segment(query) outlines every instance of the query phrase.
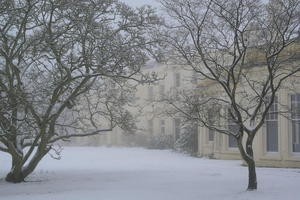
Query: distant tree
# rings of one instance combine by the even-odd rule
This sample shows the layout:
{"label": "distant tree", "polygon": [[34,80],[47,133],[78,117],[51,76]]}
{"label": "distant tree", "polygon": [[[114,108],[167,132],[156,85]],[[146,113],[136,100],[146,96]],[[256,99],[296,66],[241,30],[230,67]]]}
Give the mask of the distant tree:
{"label": "distant tree", "polygon": [[[190,120],[195,121],[213,131],[227,135],[235,139],[242,158],[247,163],[249,171],[248,191],[257,189],[257,181],[255,165],[253,154],[253,141],[258,131],[262,127],[279,90],[287,79],[300,71],[299,62],[293,62],[299,58],[299,39],[300,23],[299,0],[272,0],[268,1],[252,0],[205,0],[201,1],[195,0],[160,0],[169,15],[170,21],[168,29],[163,35],[171,49],[173,62],[189,66],[198,74],[199,90],[182,93],[181,100],[169,99],[168,103],[173,107],[175,111]],[[208,117],[213,110],[215,120]]]}
{"label": "distant tree", "polygon": [[124,4],[114,0],[0,0],[0,129],[0,150],[9,153],[12,158],[12,165],[11,170],[6,177],[6,181],[18,183],[23,181],[36,167],[43,157],[52,149],[55,141],[71,138],[98,134],[105,131],[110,131],[113,127],[118,126],[126,130],[134,128],[131,115],[124,107],[132,97],[132,91],[130,82],[148,83],[156,79],[155,75],[143,74],[139,71],[147,60],[157,44],[157,40],[152,37],[155,28],[160,24],[160,20],[155,14],[153,9],[149,7],[144,7],[133,9]]}

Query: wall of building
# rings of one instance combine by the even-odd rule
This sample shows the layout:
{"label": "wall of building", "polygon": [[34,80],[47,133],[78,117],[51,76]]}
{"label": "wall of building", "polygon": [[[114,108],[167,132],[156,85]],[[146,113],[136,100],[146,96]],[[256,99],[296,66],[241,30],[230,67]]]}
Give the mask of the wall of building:
{"label": "wall of building", "polygon": [[[299,85],[294,85],[288,84],[279,91],[278,96],[278,118],[277,122],[278,126],[278,149],[274,151],[273,149],[268,151],[267,144],[267,128],[265,124],[258,132],[254,140],[253,146],[254,152],[254,157],[256,161],[257,166],[280,167],[300,167],[300,152],[293,152],[293,149],[291,119],[290,120],[291,114],[287,112],[291,107],[291,94],[300,94],[300,89]],[[239,152],[237,148],[229,148],[229,139],[227,135],[216,133],[213,140],[209,142],[209,131],[207,128],[201,127],[199,133],[199,156],[207,156],[218,159],[241,159]],[[294,83],[297,81],[294,79],[288,83]],[[300,128],[297,129],[300,131]],[[300,127],[300,123],[298,126]]]}
{"label": "wall of building", "polygon": [[77,139],[74,140],[73,144],[88,145],[113,146],[140,146],[152,148],[173,148],[176,137],[176,125],[175,121],[178,117],[167,116],[165,113],[163,100],[176,91],[185,88],[191,88],[196,86],[195,77],[193,71],[187,69],[182,66],[177,65],[159,64],[154,62],[142,69],[144,74],[155,72],[161,80],[158,81],[153,84],[146,84],[137,86],[134,102],[130,102],[136,106],[126,108],[135,116],[137,128],[136,132],[131,134],[125,133],[119,128],[115,128],[112,132],[108,132],[100,135]]}

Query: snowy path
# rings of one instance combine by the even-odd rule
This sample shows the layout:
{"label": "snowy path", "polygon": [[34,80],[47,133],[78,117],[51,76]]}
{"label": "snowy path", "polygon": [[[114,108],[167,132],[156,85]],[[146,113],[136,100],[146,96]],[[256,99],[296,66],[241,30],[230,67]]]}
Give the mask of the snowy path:
{"label": "snowy path", "polygon": [[34,174],[28,178],[28,182],[19,184],[8,184],[2,179],[9,168],[9,159],[6,154],[0,153],[0,200],[122,200],[237,200],[288,200],[298,199],[300,192],[300,169],[280,169],[258,168],[259,190],[255,192],[246,192],[247,178],[247,168],[240,166],[241,161],[225,161],[194,158],[168,151],[149,150],[133,148],[69,147],[63,151],[62,159],[58,161],[48,158],[44,159]]}

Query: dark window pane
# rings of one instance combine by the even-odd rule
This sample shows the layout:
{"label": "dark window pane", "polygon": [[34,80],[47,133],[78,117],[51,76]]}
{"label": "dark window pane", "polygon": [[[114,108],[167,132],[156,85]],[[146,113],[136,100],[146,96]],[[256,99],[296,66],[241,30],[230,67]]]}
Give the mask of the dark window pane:
{"label": "dark window pane", "polygon": [[[269,110],[266,117],[266,148],[267,152],[278,152],[278,98],[279,97],[275,96],[274,101]],[[269,101],[268,98],[267,101]]]}
{"label": "dark window pane", "polygon": [[229,136],[229,146],[230,148],[234,148],[238,147],[237,142],[237,141],[233,136]]}
{"label": "dark window pane", "polygon": [[181,122],[181,120],[180,119],[176,119],[174,120],[175,126],[175,139],[178,139],[180,136]]}
{"label": "dark window pane", "polygon": [[209,141],[213,141],[214,139],[214,130],[209,129],[208,133],[208,137]]}
{"label": "dark window pane", "polygon": [[278,152],[278,122],[276,121],[266,121],[267,133],[267,151],[270,152]]}
{"label": "dark window pane", "polygon": [[292,127],[292,147],[293,152],[300,152],[300,94],[295,94],[291,95],[291,109]]}
{"label": "dark window pane", "polygon": [[[228,131],[234,134],[238,134],[239,130],[239,128],[238,124],[236,124],[234,120],[230,114],[229,110],[228,113]],[[228,138],[228,145],[230,148],[234,148],[238,147],[237,142],[235,138],[236,137],[230,136]]]}
{"label": "dark window pane", "polygon": [[292,136],[293,148],[293,152],[300,152],[300,120],[292,120]]}

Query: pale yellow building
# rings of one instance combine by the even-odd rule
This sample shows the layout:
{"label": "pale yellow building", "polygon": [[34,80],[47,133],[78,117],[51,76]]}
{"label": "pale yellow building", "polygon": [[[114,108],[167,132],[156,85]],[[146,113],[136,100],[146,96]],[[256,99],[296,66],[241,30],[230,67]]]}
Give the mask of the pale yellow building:
{"label": "pale yellow building", "polygon": [[[258,166],[283,167],[300,167],[300,84],[299,73],[286,81],[285,85],[282,86],[278,92],[274,102],[266,118],[264,126],[260,129],[256,135],[253,143],[254,157]],[[198,156],[205,156],[217,159],[241,159],[241,157],[235,139],[224,134],[217,133],[204,127],[200,127],[198,141],[199,149]],[[263,78],[264,74],[263,68],[256,64],[261,62],[261,58],[259,53],[255,52],[256,54],[251,53],[250,61],[254,60],[256,65],[250,69],[250,76],[258,79]],[[295,55],[292,59],[286,60],[284,64],[291,67],[296,66],[298,68],[300,52],[295,51],[292,45],[290,53],[288,48],[287,54],[283,54],[283,59],[287,55]],[[227,121],[222,123],[229,129],[234,129],[238,126],[227,119]],[[217,90],[215,85],[211,84],[212,85],[207,84],[207,90],[213,93]],[[226,114],[226,109],[222,108],[223,114]]]}
{"label": "pale yellow building", "polygon": [[[202,85],[201,81],[197,80],[195,73],[191,70],[182,66],[153,63],[143,69],[145,73],[150,73],[155,72],[163,79],[154,84],[149,84],[138,86],[134,103],[136,107],[130,109],[136,117],[138,130],[135,134],[127,134],[118,128],[106,134],[85,139],[84,144],[95,145],[120,146],[141,146],[151,148],[173,148],[176,140],[182,131],[182,118],[165,114],[165,104],[160,101],[166,98],[171,94],[184,89],[191,90],[204,89],[196,86]],[[300,90],[298,77],[292,80],[284,87],[278,92],[277,100],[271,109],[274,112],[289,108],[294,114],[289,113],[272,115],[268,116],[265,125],[260,129],[255,138],[253,146],[254,152],[254,157],[258,166],[285,167],[300,167]],[[241,159],[235,140],[226,135],[214,132],[204,127],[198,127],[198,137],[194,138],[198,143],[198,157],[203,156],[218,159]],[[234,128],[235,125],[227,121],[228,128]],[[207,90],[210,90],[208,86]]]}

